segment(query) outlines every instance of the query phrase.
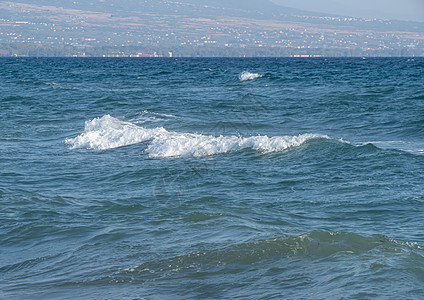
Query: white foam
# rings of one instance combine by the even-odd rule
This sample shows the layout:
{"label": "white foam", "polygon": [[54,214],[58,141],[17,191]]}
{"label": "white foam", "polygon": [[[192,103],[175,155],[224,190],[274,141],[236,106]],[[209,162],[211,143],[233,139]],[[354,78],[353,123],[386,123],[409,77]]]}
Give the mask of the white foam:
{"label": "white foam", "polygon": [[265,153],[272,152],[279,152],[287,149],[291,147],[297,147],[309,140],[320,138],[330,139],[327,135],[308,134],[304,134],[296,136],[278,136],[274,137],[262,136],[245,137],[233,136],[216,136],[188,133],[169,132],[161,127],[150,129],[135,125],[131,123],[121,121],[108,115],[85,122],[84,132],[75,138],[66,139],[66,143],[70,145],[72,149],[82,149],[103,150],[149,141],[146,151],[151,158],[159,158],[187,156],[200,157],[243,150],[248,148]]}
{"label": "white foam", "polygon": [[279,152],[289,148],[299,146],[308,140],[316,138],[329,138],[328,136],[311,134],[305,134],[297,136],[279,136],[275,137],[261,136],[248,137],[226,136],[219,136],[219,137],[196,134],[175,134],[170,134],[164,139],[161,137],[156,137],[148,147],[147,151],[150,157],[160,158],[167,157],[189,156],[200,157],[232,152],[250,148],[264,153],[275,152]]}
{"label": "white foam", "polygon": [[247,71],[243,71],[239,76],[239,80],[242,81],[253,80],[261,77],[264,76],[257,73],[251,73]]}
{"label": "white foam", "polygon": [[103,150],[134,144],[149,140],[159,135],[163,134],[167,131],[160,127],[153,129],[148,129],[140,127],[128,122],[124,122],[110,116],[110,115],[106,115],[100,118],[96,118],[90,121],[86,121],[84,132],[75,138],[70,138],[65,140],[65,143],[71,145],[71,149],[80,149]]}

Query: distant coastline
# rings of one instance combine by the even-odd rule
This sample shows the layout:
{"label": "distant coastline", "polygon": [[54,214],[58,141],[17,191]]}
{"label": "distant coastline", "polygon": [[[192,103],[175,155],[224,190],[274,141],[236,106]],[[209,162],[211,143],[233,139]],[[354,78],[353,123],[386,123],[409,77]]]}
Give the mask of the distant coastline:
{"label": "distant coastline", "polygon": [[165,5],[155,0],[133,1],[112,0],[89,3],[59,0],[45,6],[34,0],[19,0],[18,2],[0,1],[0,56],[37,57],[413,57],[424,56],[424,23],[371,18],[360,18],[325,14],[294,9],[277,5],[265,0],[253,0],[245,1],[237,0],[216,2],[212,5],[202,5],[201,1],[191,1],[187,0],[171,1]]}
{"label": "distant coastline", "polygon": [[217,46],[213,47],[179,47],[166,49],[162,48],[144,48],[128,46],[124,47],[90,47],[58,46],[37,45],[14,43],[0,43],[0,57],[424,57],[424,49],[412,49],[407,47],[396,49],[361,49],[355,48],[351,49],[347,48],[306,48],[302,49],[285,47],[221,47]]}

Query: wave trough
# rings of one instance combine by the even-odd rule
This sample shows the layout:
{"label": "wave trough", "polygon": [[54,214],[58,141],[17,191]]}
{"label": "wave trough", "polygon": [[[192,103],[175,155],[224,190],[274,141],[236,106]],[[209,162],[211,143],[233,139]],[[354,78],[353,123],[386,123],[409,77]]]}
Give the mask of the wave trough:
{"label": "wave trough", "polygon": [[86,121],[84,132],[74,138],[65,139],[65,143],[69,145],[71,149],[105,150],[150,141],[146,151],[151,158],[162,158],[187,156],[200,157],[238,151],[245,149],[251,149],[265,153],[276,152],[280,152],[289,148],[299,146],[309,140],[316,139],[330,139],[328,135],[312,134],[303,134],[296,136],[279,136],[271,137],[259,135],[250,137],[230,136],[216,136],[188,133],[170,132],[161,127],[151,129],[138,126],[129,122],[125,122],[105,114],[102,118],[96,118],[90,121]]}

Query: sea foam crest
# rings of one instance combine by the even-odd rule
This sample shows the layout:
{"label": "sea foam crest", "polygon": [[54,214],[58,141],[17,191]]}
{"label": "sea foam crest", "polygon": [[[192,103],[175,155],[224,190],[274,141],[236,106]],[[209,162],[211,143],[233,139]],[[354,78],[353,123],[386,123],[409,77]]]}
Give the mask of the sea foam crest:
{"label": "sea foam crest", "polygon": [[240,75],[239,73],[239,80],[242,81],[253,80],[261,77],[264,76],[257,73],[251,73],[247,71],[243,71]]}
{"label": "sea foam crest", "polygon": [[235,136],[216,136],[188,133],[169,132],[161,127],[150,129],[138,126],[128,122],[124,122],[112,117],[109,114],[86,122],[84,132],[75,138],[66,139],[65,143],[69,144],[71,149],[82,149],[103,150],[149,141],[146,151],[151,158],[160,158],[186,156],[200,157],[237,151],[250,148],[265,153],[282,151],[292,147],[300,146],[308,140],[320,138],[330,139],[327,135],[308,134],[304,134],[296,136],[278,136],[274,137],[262,136],[243,137]]}
{"label": "sea foam crest", "polygon": [[164,128],[160,127],[153,129],[148,129],[137,126],[129,122],[124,122],[110,116],[110,115],[106,115],[100,118],[96,118],[90,121],[86,121],[84,132],[75,138],[66,139],[65,142],[71,146],[71,149],[80,149],[103,150],[134,144],[153,139],[153,138],[165,133],[167,132]]}
{"label": "sea foam crest", "polygon": [[199,157],[238,151],[245,149],[253,149],[264,153],[273,152],[279,152],[289,148],[299,146],[308,140],[316,138],[329,138],[328,136],[311,134],[305,134],[297,136],[279,136],[275,137],[261,136],[246,137],[228,136],[219,136],[219,137],[197,134],[179,133],[170,133],[165,138],[156,136],[148,147],[147,151],[150,157],[160,158],[165,157],[190,156]]}

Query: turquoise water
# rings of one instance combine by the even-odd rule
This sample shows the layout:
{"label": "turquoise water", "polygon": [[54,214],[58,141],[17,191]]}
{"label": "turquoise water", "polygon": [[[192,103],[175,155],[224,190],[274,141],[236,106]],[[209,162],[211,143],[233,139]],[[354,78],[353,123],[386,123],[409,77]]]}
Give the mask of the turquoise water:
{"label": "turquoise water", "polygon": [[203,298],[280,299],[422,299],[424,295],[424,79],[424,58],[380,59],[38,59],[5,58],[0,60],[0,299],[196,299]]}

